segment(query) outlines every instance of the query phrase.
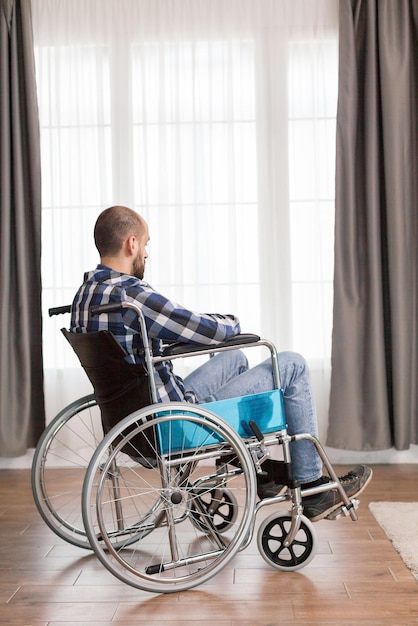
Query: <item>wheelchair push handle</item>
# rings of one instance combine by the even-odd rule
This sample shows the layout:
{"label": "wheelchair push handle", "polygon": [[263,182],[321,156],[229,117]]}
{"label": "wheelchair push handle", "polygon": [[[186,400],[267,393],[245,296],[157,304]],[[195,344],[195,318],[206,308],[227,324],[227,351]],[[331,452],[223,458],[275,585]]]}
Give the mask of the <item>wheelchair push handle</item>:
{"label": "wheelchair push handle", "polygon": [[[101,313],[106,313],[119,310],[124,306],[120,303],[110,303],[106,304],[93,306],[90,309],[92,315],[97,315]],[[71,312],[71,305],[62,305],[64,306],[54,307],[48,309],[48,313],[50,317]]]}
{"label": "wheelchair push handle", "polygon": [[53,307],[48,309],[48,313],[50,317],[66,313],[70,313],[71,311],[71,305],[63,305],[65,306]]}

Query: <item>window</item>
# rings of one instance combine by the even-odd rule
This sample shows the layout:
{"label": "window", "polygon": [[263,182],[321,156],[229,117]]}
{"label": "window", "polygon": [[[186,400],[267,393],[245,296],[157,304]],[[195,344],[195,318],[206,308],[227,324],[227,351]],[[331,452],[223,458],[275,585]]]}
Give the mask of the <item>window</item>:
{"label": "window", "polygon": [[336,118],[338,73],[337,39],[330,40],[298,41],[289,44],[289,204],[291,239],[291,271],[293,318],[293,345],[309,359],[319,359],[331,354],[331,343],[333,288],[334,197]]}
{"label": "window", "polygon": [[[75,370],[78,363],[58,332],[66,321],[47,318],[47,308],[70,302],[86,270],[93,268],[98,260],[92,237],[93,225],[102,208],[116,203],[133,207],[149,221],[151,236],[146,279],[162,292],[195,310],[238,313],[244,331],[257,332],[275,341],[280,349],[294,349],[303,353],[318,372],[329,367],[332,299],[334,148],[337,83],[337,19],[335,3],[327,0],[199,2],[171,2],[169,15],[165,4],[126,0],[121,11],[118,2],[36,0],[33,7],[42,145],[43,189],[43,268],[46,395],[68,384],[69,368]],[[327,384],[321,381],[320,394],[328,398]],[[57,383],[57,372],[66,370],[66,378]]]}

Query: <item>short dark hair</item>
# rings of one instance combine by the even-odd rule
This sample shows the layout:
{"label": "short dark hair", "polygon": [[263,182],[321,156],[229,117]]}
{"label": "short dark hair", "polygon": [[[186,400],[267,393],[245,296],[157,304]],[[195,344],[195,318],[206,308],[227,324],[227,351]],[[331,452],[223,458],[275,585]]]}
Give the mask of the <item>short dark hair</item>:
{"label": "short dark hair", "polygon": [[125,240],[131,235],[139,236],[141,230],[142,224],[140,216],[133,210],[123,206],[112,206],[103,211],[99,216],[94,227],[94,236],[95,244],[101,257],[106,256],[114,256],[120,251]]}

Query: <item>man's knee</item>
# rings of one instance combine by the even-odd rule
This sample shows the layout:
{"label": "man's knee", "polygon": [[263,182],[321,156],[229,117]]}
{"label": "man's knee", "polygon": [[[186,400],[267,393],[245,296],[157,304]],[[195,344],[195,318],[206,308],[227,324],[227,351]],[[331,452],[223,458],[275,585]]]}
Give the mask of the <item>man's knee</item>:
{"label": "man's knee", "polygon": [[300,354],[296,352],[290,351],[279,352],[279,362],[284,364],[286,363],[290,363],[299,368],[302,369],[306,368],[307,366],[305,358]]}
{"label": "man's knee", "polygon": [[282,382],[286,381],[287,385],[291,384],[302,377],[309,377],[309,369],[305,358],[297,352],[285,351],[278,354],[280,374],[281,374]]}
{"label": "man's knee", "polygon": [[248,361],[246,355],[240,350],[229,350],[224,352],[218,353],[215,358],[221,360],[226,367],[232,371],[234,371],[240,374],[248,370]]}

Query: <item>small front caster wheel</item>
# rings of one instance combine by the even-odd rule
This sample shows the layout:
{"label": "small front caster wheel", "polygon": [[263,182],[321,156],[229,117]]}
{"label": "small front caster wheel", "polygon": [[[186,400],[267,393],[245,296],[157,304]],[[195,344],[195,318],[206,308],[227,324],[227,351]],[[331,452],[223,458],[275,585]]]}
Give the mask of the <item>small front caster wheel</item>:
{"label": "small front caster wheel", "polygon": [[225,532],[235,523],[238,509],[238,502],[233,492],[224,488],[208,487],[195,490],[194,495],[194,499],[199,498],[200,504],[204,511],[204,515],[193,500],[191,504],[191,519],[195,526],[205,533],[208,533],[208,527],[205,523],[205,516],[210,522],[212,527],[219,533]]}
{"label": "small front caster wheel", "polygon": [[285,542],[291,526],[291,515],[288,511],[281,513],[274,513],[262,522],[258,531],[257,542],[260,553],[269,564],[276,569],[280,570],[295,571],[304,567],[312,560],[316,553],[318,545],[317,534],[311,521],[304,516],[301,517],[300,526],[295,538],[289,546],[285,546]]}

